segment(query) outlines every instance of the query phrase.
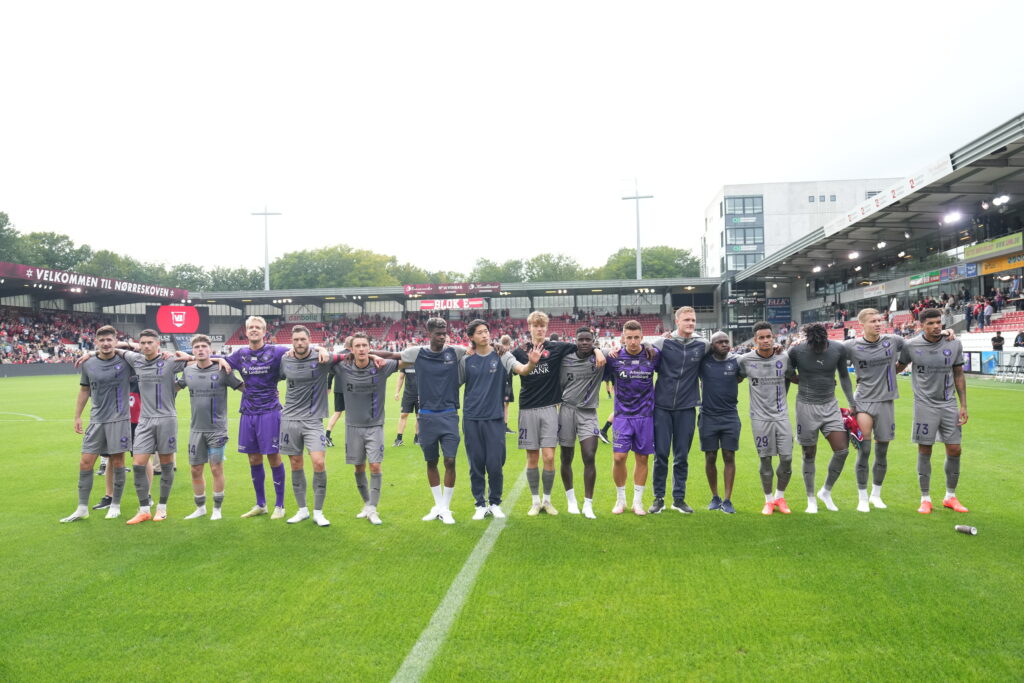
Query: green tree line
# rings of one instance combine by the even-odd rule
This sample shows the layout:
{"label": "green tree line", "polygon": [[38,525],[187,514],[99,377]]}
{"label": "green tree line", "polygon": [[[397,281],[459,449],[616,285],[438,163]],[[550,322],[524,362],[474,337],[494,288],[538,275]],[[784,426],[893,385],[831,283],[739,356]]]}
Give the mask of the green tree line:
{"label": "green tree line", "polygon": [[[466,282],[541,282],[613,279],[628,279],[635,276],[635,249],[623,248],[609,256],[605,264],[595,268],[584,267],[568,255],[543,253],[528,259],[512,259],[500,262],[480,257],[469,272],[430,271],[409,263],[399,263],[396,257],[338,244],[320,248],[286,253],[270,263],[271,286],[275,289],[294,289],[352,287],[376,287],[423,283]],[[191,291],[230,291],[263,289],[263,268],[229,267],[204,268],[188,263],[171,266],[145,262],[107,250],[94,250],[88,245],[78,245],[68,236],[53,232],[20,233],[10,222],[7,214],[0,211],[0,260],[144,283],[185,288]],[[664,246],[642,248],[644,278],[694,277],[699,275],[699,259],[688,250]]]}

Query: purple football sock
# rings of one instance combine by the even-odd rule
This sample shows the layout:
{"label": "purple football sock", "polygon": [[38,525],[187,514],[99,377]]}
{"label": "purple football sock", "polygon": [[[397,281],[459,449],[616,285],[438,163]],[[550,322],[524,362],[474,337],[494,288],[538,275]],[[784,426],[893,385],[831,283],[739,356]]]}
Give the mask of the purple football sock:
{"label": "purple football sock", "polygon": [[264,466],[261,462],[259,465],[250,465],[251,477],[256,497],[256,505],[262,507],[266,507],[265,482],[265,471]]}
{"label": "purple football sock", "polygon": [[283,463],[271,467],[275,496],[275,507],[284,508],[285,482],[285,467]]}

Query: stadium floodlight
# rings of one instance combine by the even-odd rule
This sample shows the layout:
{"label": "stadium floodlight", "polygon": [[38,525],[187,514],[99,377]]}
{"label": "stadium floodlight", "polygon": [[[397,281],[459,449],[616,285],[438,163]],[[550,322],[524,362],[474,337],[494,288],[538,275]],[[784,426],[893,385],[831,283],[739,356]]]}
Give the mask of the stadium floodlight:
{"label": "stadium floodlight", "polygon": [[1010,198],[1008,195],[1001,195],[1001,196],[994,198],[992,202],[994,205],[999,206],[1003,205],[1009,202]]}
{"label": "stadium floodlight", "polygon": [[772,283],[772,287],[773,289],[777,289],[778,288],[778,284],[776,283]]}
{"label": "stadium floodlight", "polygon": [[897,256],[899,257],[897,258],[902,258],[906,256],[906,252],[904,251],[900,251]]}
{"label": "stadium floodlight", "polygon": [[946,224],[952,224],[958,222],[963,218],[962,214],[958,211],[951,211],[944,216],[943,221]]}
{"label": "stadium floodlight", "polygon": [[909,231],[904,231],[903,235],[905,239],[910,239],[911,235]]}
{"label": "stadium floodlight", "polygon": [[883,249],[886,247],[887,243],[883,240],[884,241],[879,241],[876,245],[877,250],[878,249]]}
{"label": "stadium floodlight", "polygon": [[980,205],[983,211],[984,210],[988,210],[990,207],[989,203],[986,201],[982,201]]}
{"label": "stadium floodlight", "polygon": [[854,268],[855,273],[856,272],[860,272],[862,270],[862,266],[859,265]]}
{"label": "stadium floodlight", "polygon": [[859,252],[855,251],[853,251],[848,254],[848,258],[851,260],[856,260],[859,256]]}
{"label": "stadium floodlight", "polygon": [[817,273],[821,272],[822,268],[820,265],[817,265],[812,268],[812,273]]}

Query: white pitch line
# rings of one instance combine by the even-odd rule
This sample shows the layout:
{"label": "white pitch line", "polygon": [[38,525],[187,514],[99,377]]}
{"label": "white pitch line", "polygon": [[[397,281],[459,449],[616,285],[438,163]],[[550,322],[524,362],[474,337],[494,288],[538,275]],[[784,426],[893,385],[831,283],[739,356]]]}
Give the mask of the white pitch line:
{"label": "white pitch line", "polygon": [[0,415],[14,415],[24,417],[31,418],[36,421],[45,421],[44,419],[38,416],[30,414],[26,414],[14,412],[0,412]]}
{"label": "white pitch line", "polygon": [[[428,624],[392,679],[392,683],[419,682],[429,672],[432,662],[444,643],[450,630],[468,597],[478,575],[495,544],[497,538],[506,525],[507,519],[492,520],[449,588],[444,598],[432,616]],[[517,480],[507,501],[503,505],[509,516],[526,483],[525,469]]]}

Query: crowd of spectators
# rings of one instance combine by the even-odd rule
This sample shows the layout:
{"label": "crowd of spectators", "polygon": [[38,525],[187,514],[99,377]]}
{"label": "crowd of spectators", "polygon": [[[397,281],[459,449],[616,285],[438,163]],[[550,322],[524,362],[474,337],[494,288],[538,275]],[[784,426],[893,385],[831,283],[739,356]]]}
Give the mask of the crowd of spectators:
{"label": "crowd of spectators", "polygon": [[85,352],[93,349],[93,331],[107,322],[96,315],[63,311],[32,311],[20,308],[0,307],[0,363],[11,364],[42,363],[71,363]]}

